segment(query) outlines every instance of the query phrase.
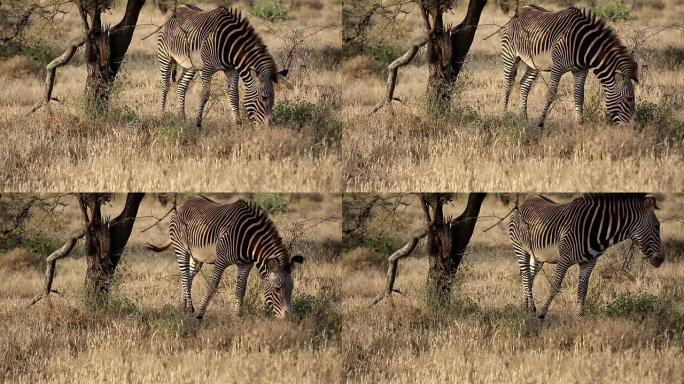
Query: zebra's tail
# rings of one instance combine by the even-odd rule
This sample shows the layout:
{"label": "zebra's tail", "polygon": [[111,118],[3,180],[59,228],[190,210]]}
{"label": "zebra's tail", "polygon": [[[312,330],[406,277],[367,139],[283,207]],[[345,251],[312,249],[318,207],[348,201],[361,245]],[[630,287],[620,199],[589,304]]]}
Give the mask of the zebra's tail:
{"label": "zebra's tail", "polygon": [[154,252],[162,252],[166,250],[170,247],[172,243],[170,239],[165,243],[163,244],[158,246],[151,243],[146,243],[146,248]]}

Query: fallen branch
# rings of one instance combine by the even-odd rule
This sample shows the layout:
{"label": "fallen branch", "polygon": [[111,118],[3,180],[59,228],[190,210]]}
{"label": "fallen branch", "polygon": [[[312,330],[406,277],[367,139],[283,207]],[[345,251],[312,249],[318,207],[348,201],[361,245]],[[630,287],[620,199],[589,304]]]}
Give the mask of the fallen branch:
{"label": "fallen branch", "polygon": [[66,64],[72,59],[78,48],[85,44],[86,40],[86,36],[84,35],[73,40],[70,44],[69,48],[60,56],[49,63],[46,68],[47,72],[46,76],[44,97],[33,105],[27,115],[34,112],[43,106],[50,108],[49,104],[51,100],[59,100],[52,97],[52,95],[57,68]]}
{"label": "fallen branch", "polygon": [[415,40],[405,54],[398,58],[388,65],[387,91],[384,99],[376,104],[371,114],[375,113],[385,105],[390,104],[394,100],[402,101],[399,99],[394,97],[394,93],[396,86],[399,66],[401,67],[411,62],[416,55],[419,49],[427,43],[427,37],[423,37]]}
{"label": "fallen branch", "polygon": [[387,285],[385,291],[376,296],[371,306],[372,306],[385,298],[391,298],[391,294],[394,292],[402,293],[393,287],[395,282],[398,264],[398,260],[407,256],[413,251],[421,239],[425,237],[428,233],[428,229],[422,229],[415,232],[407,243],[401,248],[393,253],[388,259]]}
{"label": "fallen branch", "polygon": [[43,291],[34,298],[28,306],[31,306],[45,297],[49,299],[50,292],[60,293],[57,291],[52,289],[52,284],[53,282],[56,264],[56,260],[65,257],[72,251],[78,240],[85,236],[86,230],[84,228],[73,233],[63,246],[48,256],[46,260],[46,264],[45,283]]}

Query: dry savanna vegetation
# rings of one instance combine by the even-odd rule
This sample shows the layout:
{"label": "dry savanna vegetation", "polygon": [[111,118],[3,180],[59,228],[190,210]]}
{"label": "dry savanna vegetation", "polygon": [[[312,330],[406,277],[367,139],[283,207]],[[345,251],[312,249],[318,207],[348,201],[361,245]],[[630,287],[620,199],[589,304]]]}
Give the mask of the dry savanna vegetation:
{"label": "dry savanna vegetation", "polygon": [[[138,382],[197,383],[209,381],[231,383],[256,382],[317,383],[338,381],[341,375],[339,350],[342,320],[339,305],[342,270],[339,264],[340,224],[339,197],[332,195],[254,195],[241,197],[255,199],[270,215],[287,244],[306,257],[305,265],[294,273],[293,313],[288,321],[278,321],[265,309],[259,280],[255,272],[250,277],[243,317],[233,315],[233,294],[235,287],[235,267],[227,270],[202,322],[184,317],[179,305],[179,273],[173,252],[154,254],[144,248],[146,241],[160,244],[168,238],[167,219],[143,233],[144,229],[154,224],[169,209],[148,194],[141,205],[132,235],[114,278],[114,289],[107,305],[94,309],[83,305],[82,291],[86,266],[81,243],[71,256],[59,261],[53,288],[60,292],[51,296],[51,306],[44,300],[27,309],[27,305],[42,286],[46,253],[51,252],[80,221],[80,211],[72,195],[60,198],[67,205],[50,214],[50,206],[33,210],[19,238],[14,235],[4,237],[0,254],[0,317],[4,326],[0,342],[0,381],[42,383]],[[195,280],[193,296],[197,304],[205,292],[211,267],[207,265]],[[106,210],[105,215],[116,214],[124,203],[121,195]],[[220,201],[233,201],[237,196],[211,196]]]}
{"label": "dry savanna vegetation", "polygon": [[[347,382],[372,383],[390,382],[397,383],[472,382],[477,383],[526,382],[660,383],[678,381],[684,374],[684,288],[684,223],[681,215],[684,204],[684,195],[666,195],[660,203],[661,232],[667,255],[665,263],[658,269],[651,267],[636,250],[630,257],[630,244],[620,243],[601,257],[591,277],[585,317],[577,320],[574,311],[578,275],[576,266],[571,268],[543,323],[522,311],[518,266],[507,233],[507,222],[496,224],[513,206],[511,198],[505,205],[497,195],[490,194],[485,199],[469,248],[457,274],[452,303],[446,308],[434,309],[425,303],[425,287],[428,263],[423,241],[411,257],[400,261],[395,286],[402,294],[393,294],[393,304],[386,300],[370,307],[374,297],[384,289],[388,255],[403,245],[410,234],[422,225],[423,215],[416,196],[402,197],[409,206],[400,206],[396,211],[383,207],[372,212],[364,237],[351,246],[344,240],[341,260],[345,270],[343,293],[343,370]],[[535,282],[534,293],[538,309],[548,289],[554,266],[546,264]],[[446,215],[459,215],[467,198],[461,195],[446,211]],[[548,196],[559,201],[566,201],[570,196]]]}
{"label": "dry savanna vegetation", "polygon": [[[494,0],[485,7],[471,48],[457,81],[450,113],[437,115],[429,113],[425,97],[428,77],[428,67],[424,46],[410,65],[399,68],[395,96],[401,99],[371,115],[374,105],[386,95],[387,64],[402,55],[425,28],[416,4],[404,2],[381,2],[386,8],[376,8],[370,19],[365,18],[378,2],[358,0],[345,9],[350,20],[345,29],[370,20],[364,42],[353,47],[342,64],[345,86],[343,90],[343,176],[346,190],[362,192],[395,191],[575,191],[679,190],[682,178],[682,145],[684,138],[684,106],[680,92],[684,84],[682,65],[684,34],[681,23],[684,7],[681,1],[665,0],[639,2],[621,1],[596,1],[595,13],[610,18],[608,23],[634,52],[640,67],[640,84],[636,86],[637,124],[633,127],[612,125],[607,121],[602,89],[592,73],[588,78],[585,94],[585,125],[578,126],[573,123],[572,74],[562,77],[557,101],[553,105],[542,132],[535,130],[547,90],[548,74],[542,74],[529,97],[529,122],[522,121],[519,112],[519,81],[524,70],[519,69],[508,112],[503,111],[503,67],[498,34],[484,40],[510,19],[512,11],[505,15]],[[446,24],[457,25],[464,17],[469,1],[455,1],[453,11],[444,15]],[[589,2],[549,1],[532,3],[556,10],[572,5],[590,7]]]}
{"label": "dry savanna vegetation", "polygon": [[[156,34],[144,40],[165,18],[153,1],[148,1],[142,9],[125,62],[114,83],[109,110],[104,114],[93,115],[83,100],[86,70],[83,48],[78,51],[70,63],[58,69],[53,96],[60,100],[52,102],[52,115],[43,108],[32,114],[25,115],[44,92],[45,65],[64,51],[69,41],[83,32],[77,8],[68,2],[56,2],[64,12],[47,23],[42,13],[34,12],[19,44],[0,46],[0,134],[3,138],[0,148],[0,181],[7,191],[62,191],[83,190],[122,191],[132,190],[297,191],[340,190],[340,168],[338,164],[341,135],[341,123],[338,112],[341,99],[337,54],[340,50],[339,31],[340,4],[335,0],[283,1],[279,0],[258,0],[222,3],[206,1],[194,4],[208,10],[223,4],[240,9],[262,37],[280,68],[291,57],[289,78],[292,88],[277,87],[274,115],[280,123],[269,128],[251,125],[242,109],[243,124],[237,127],[231,123],[227,84],[222,73],[216,74],[212,82],[212,94],[206,108],[202,131],[195,130],[193,122],[202,82],[196,77],[186,99],[187,122],[183,122],[176,116],[175,82],[171,87],[166,112],[159,111],[159,69],[156,56]],[[103,24],[113,25],[119,21],[126,7],[126,1],[114,1],[112,11],[103,13]],[[12,7],[31,9],[29,2],[13,0],[1,6],[3,18]],[[9,36],[14,29],[3,21],[2,26]]]}

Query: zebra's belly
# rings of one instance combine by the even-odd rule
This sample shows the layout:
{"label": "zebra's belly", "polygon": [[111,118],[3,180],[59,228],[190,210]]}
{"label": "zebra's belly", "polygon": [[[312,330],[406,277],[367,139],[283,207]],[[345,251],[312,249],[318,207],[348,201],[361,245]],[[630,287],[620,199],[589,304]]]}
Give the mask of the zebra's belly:
{"label": "zebra's belly", "polygon": [[203,65],[199,49],[192,52],[188,55],[187,53],[181,53],[171,52],[171,56],[178,64],[184,68],[188,69],[189,68],[193,68],[197,70],[201,70]]}
{"label": "zebra's belly", "polygon": [[518,52],[518,54],[521,59],[528,67],[535,68],[540,71],[550,71],[553,65],[553,63],[550,50],[533,55],[523,52]]}
{"label": "zebra's belly", "polygon": [[542,249],[534,250],[533,254],[536,259],[543,262],[548,263],[554,264],[558,262],[560,258],[559,249],[557,245],[553,245]]}
{"label": "zebra's belly", "polygon": [[217,258],[216,245],[212,244],[207,246],[201,247],[197,247],[191,248],[191,254],[194,259],[200,262],[210,264],[214,264]]}

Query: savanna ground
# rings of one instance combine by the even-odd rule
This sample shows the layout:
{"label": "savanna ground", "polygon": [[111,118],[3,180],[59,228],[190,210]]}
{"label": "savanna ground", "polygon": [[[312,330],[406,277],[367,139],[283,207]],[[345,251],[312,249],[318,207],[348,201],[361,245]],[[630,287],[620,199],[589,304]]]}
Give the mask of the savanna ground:
{"label": "savanna ground", "polygon": [[[411,4],[402,6],[411,13],[400,15],[395,24],[388,24],[385,18],[376,15],[372,20],[366,49],[345,60],[342,65],[345,86],[343,90],[343,174],[345,190],[363,192],[400,191],[632,191],[641,190],[680,191],[682,178],[682,144],[684,140],[684,102],[680,90],[684,85],[682,66],[684,43],[681,21],[684,15],[684,2],[673,0],[625,2],[605,0],[596,2],[605,8],[617,3],[618,11],[603,11],[599,14],[616,14],[619,20],[610,23],[630,49],[636,48],[635,57],[640,66],[640,84],[636,86],[637,127],[615,126],[607,122],[602,89],[593,74],[589,74],[585,94],[585,125],[577,126],[573,123],[572,76],[568,73],[562,79],[557,100],[553,105],[542,133],[535,130],[547,89],[548,75],[543,73],[529,96],[529,122],[520,119],[518,82],[525,70],[519,69],[508,112],[504,114],[502,100],[503,71],[498,34],[484,40],[510,19],[492,0],[485,6],[467,61],[458,79],[451,114],[435,118],[426,111],[424,98],[428,74],[424,47],[409,66],[400,68],[395,96],[403,100],[370,115],[374,105],[385,95],[388,63],[403,54],[413,39],[419,37],[424,28],[417,6]],[[460,24],[467,9],[467,1],[457,1],[452,14],[445,13],[445,23]],[[532,2],[554,11],[570,5],[572,1]],[[630,20],[622,20],[620,10],[629,13]],[[575,2],[579,7],[588,7],[588,2]],[[525,126],[532,138],[522,134]]]}
{"label": "savanna ground", "polygon": [[[187,122],[183,123],[177,118],[175,83],[171,88],[165,114],[159,110],[159,73],[156,55],[156,35],[141,41],[166,17],[149,0],[144,7],[123,67],[117,79],[110,111],[104,116],[92,117],[86,110],[83,96],[86,74],[82,48],[67,66],[58,69],[54,95],[61,101],[52,103],[54,113],[50,116],[44,108],[29,116],[25,114],[44,92],[44,65],[63,52],[69,41],[82,32],[77,8],[63,5],[69,12],[46,26],[40,19],[33,20],[24,48],[15,55],[0,58],[0,137],[0,182],[7,191],[68,191],[79,190],[118,191],[138,190],[157,191],[296,191],[300,192],[337,191],[341,188],[339,158],[341,134],[339,111],[341,101],[339,63],[335,58],[340,49],[339,24],[341,4],[335,0],[286,1],[276,0],[233,1],[226,4],[241,10],[262,37],[279,66],[283,66],[289,49],[296,43],[289,74],[292,89],[277,88],[274,115],[281,123],[271,128],[251,125],[242,109],[243,125],[231,124],[226,83],[223,74],[216,74],[212,82],[212,95],[208,103],[202,130],[198,132],[192,125],[202,83],[196,77],[186,99]],[[102,16],[112,25],[120,21],[126,2],[114,1],[113,11]],[[206,1],[193,4],[212,10],[220,3]]]}
{"label": "savanna ground", "polygon": [[[395,285],[403,294],[393,294],[393,306],[386,300],[370,307],[374,297],[385,288],[387,256],[404,244],[410,233],[422,226],[423,216],[416,197],[404,198],[412,204],[388,219],[386,210],[374,211],[365,245],[344,249],[341,260],[346,270],[343,291],[343,370],[347,382],[377,383],[381,382],[408,383],[463,382],[489,383],[514,382],[539,383],[543,382],[648,383],[676,382],[684,376],[684,287],[684,223],[681,215],[684,208],[684,195],[667,195],[658,214],[662,225],[662,237],[667,249],[666,262],[658,269],[652,268],[636,251],[631,262],[624,268],[630,245],[620,244],[601,257],[590,281],[585,318],[573,317],[577,285],[577,267],[571,268],[543,324],[527,316],[521,308],[518,266],[508,239],[507,224],[502,223],[487,232],[482,231],[493,225],[512,208],[512,202],[506,206],[492,194],[484,202],[470,248],[459,270],[451,307],[439,310],[431,309],[426,305],[424,290],[428,266],[423,241],[415,251],[415,255],[400,261]],[[553,265],[545,265],[534,285],[534,296],[538,309],[546,294],[553,271]],[[467,199],[461,196],[446,213],[454,216],[459,215]],[[563,202],[567,197],[548,195]]]}
{"label": "savanna ground", "polygon": [[[342,319],[339,307],[342,267],[338,264],[340,237],[340,197],[332,195],[257,195],[252,197],[264,203],[285,241],[306,258],[306,264],[294,273],[293,314],[288,321],[275,320],[264,308],[260,283],[256,273],[251,274],[244,316],[238,319],[233,313],[233,294],[235,286],[235,268],[231,267],[225,273],[218,293],[211,302],[203,322],[185,318],[179,307],[179,276],[175,259],[171,250],[157,255],[144,249],[145,242],[161,243],[167,239],[167,220],[145,232],[140,233],[168,210],[148,195],[144,200],[128,247],[116,273],[115,288],[109,305],[99,310],[88,309],[83,305],[82,290],[86,265],[81,244],[74,250],[75,255],[59,261],[54,286],[61,293],[52,295],[51,306],[42,301],[27,309],[30,298],[41,289],[44,271],[44,257],[38,254],[46,248],[36,244],[57,242],[80,222],[80,214],[74,197],[62,198],[71,204],[50,218],[37,211],[28,225],[32,239],[17,248],[0,251],[0,316],[4,329],[0,338],[0,382],[56,383],[129,382],[145,383],[264,382],[310,383],[337,382],[341,376],[339,351]],[[205,291],[210,265],[196,277],[193,293],[195,303],[199,303]],[[113,215],[119,211],[124,198],[118,198],[107,212]],[[216,196],[218,200],[232,201],[236,197]]]}

